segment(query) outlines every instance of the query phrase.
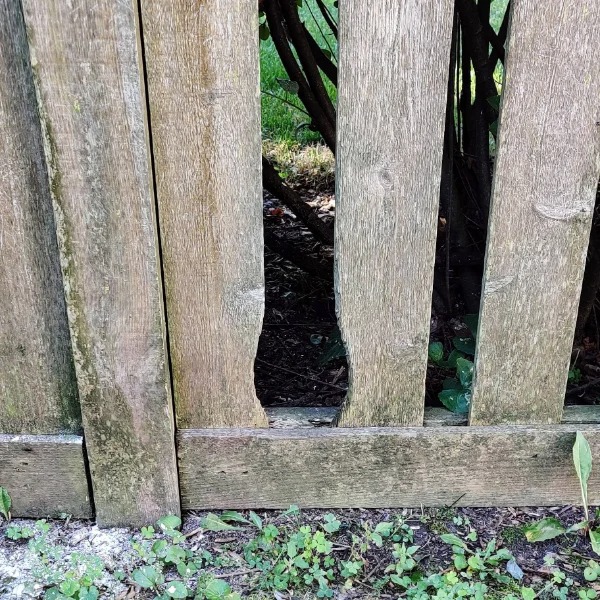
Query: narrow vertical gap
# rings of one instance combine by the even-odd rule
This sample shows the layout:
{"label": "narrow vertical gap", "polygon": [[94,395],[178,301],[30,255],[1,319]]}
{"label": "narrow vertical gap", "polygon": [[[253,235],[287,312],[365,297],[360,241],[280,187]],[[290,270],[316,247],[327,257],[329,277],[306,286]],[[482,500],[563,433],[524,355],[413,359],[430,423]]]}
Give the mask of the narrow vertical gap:
{"label": "narrow vertical gap", "polygon": [[504,62],[504,47],[510,6],[508,0],[493,3],[489,0],[478,0],[477,4],[463,0],[456,0],[450,61],[437,239],[428,368],[426,386],[426,406],[443,407],[465,415],[469,410],[486,242],[499,103]]}
{"label": "narrow vertical gap", "polygon": [[[148,84],[148,78],[144,39],[142,5],[141,0],[137,0],[137,8],[136,21],[139,33],[138,40],[138,47],[142,70],[142,92],[144,96],[146,113],[145,120],[146,120],[147,142],[150,160],[151,178],[151,183],[154,202],[155,220],[155,237],[157,245],[157,258],[160,277],[159,283],[162,297],[162,311],[164,322],[165,350],[168,371],[167,378],[168,391],[171,396],[171,406],[173,417],[173,443],[177,457],[177,418],[171,356],[171,348],[169,331],[166,286],[163,258],[162,239],[160,227],[160,214],[158,198],[152,129],[152,123]],[[178,496],[181,500],[180,478],[177,476]]]}
{"label": "narrow vertical gap", "polygon": [[[344,348],[337,325],[333,285],[333,223],[335,212],[334,140],[336,127],[331,114],[337,94],[337,10],[334,0],[306,0],[292,15],[296,5],[277,0],[259,4],[260,33],[261,105],[263,147],[263,206],[265,241],[265,271],[266,293],[265,314],[255,364],[255,383],[258,397],[265,408],[340,407],[345,398],[348,374]],[[299,26],[296,17],[306,29]]]}

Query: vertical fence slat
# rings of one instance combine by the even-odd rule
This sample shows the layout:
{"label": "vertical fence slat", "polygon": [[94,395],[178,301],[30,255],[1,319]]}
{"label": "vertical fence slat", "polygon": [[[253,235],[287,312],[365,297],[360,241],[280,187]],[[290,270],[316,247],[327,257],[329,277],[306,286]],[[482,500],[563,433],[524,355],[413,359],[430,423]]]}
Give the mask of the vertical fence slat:
{"label": "vertical fence slat", "polygon": [[375,0],[366,12],[360,3],[348,1],[340,4],[340,77],[338,107],[338,148],[336,238],[336,289],[340,326],[349,356],[351,389],[339,420],[340,426],[422,426],[438,202],[439,197],[453,4],[450,0]]}
{"label": "vertical fence slat", "polygon": [[0,0],[0,433],[40,433],[79,432],[81,422],[63,291],[55,230],[34,87],[24,24],[19,2],[12,0]]}
{"label": "vertical fence slat", "polygon": [[573,3],[563,2],[540,3],[535,0],[524,0],[514,3],[509,43],[489,230],[470,422],[474,424],[514,424],[557,423],[561,417],[580,289],[600,167],[600,5],[596,2]]}
{"label": "vertical fence slat", "polygon": [[57,226],[74,356],[98,520],[103,525],[140,524],[179,509],[172,410],[165,357],[164,328],[150,166],[136,18],[136,3],[131,0],[84,0],[74,3],[57,0],[23,0],[31,52],[36,77]]}
{"label": "vertical fence slat", "polygon": [[262,231],[260,112],[258,61],[258,27],[256,3],[246,0],[209,0],[205,2],[142,0],[142,12],[153,147],[157,176],[157,189],[177,423],[181,428],[243,426],[267,426],[267,418],[257,399],[254,386],[253,367],[264,310],[264,287]]}

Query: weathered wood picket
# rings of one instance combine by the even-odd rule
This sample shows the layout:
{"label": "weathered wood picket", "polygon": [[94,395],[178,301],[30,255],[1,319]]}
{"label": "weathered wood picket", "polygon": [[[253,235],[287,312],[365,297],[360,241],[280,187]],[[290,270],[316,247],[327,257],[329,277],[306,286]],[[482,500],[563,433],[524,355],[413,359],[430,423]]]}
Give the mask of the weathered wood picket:
{"label": "weathered wood picket", "polygon": [[[348,400],[336,420],[330,409],[263,409],[255,396],[253,366],[264,307],[257,4],[249,0],[159,3],[148,0],[0,0],[0,484],[12,493],[15,515],[36,516],[66,512],[82,518],[95,515],[101,525],[143,524],[180,509],[309,506],[511,505],[579,502],[579,486],[569,462],[575,431],[584,430],[595,454],[600,453],[600,409],[562,407],[600,161],[600,3],[513,1],[470,418],[423,406],[447,86],[445,82],[454,6],[451,0],[373,0],[367,14],[349,0],[341,2],[336,245],[336,299],[351,372]],[[600,474],[596,469],[589,487],[591,503],[600,503]],[[372,211],[386,213],[383,221],[364,217]],[[330,427],[310,427],[315,417]]]}

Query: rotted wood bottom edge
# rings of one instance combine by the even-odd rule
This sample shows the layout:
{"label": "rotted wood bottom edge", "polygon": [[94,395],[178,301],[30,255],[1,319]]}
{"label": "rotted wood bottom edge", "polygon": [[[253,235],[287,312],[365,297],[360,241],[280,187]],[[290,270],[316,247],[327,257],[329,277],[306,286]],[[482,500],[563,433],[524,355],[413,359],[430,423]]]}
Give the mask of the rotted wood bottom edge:
{"label": "rotted wood bottom edge", "polygon": [[[543,426],[383,428],[354,429],[316,428],[294,429],[182,430],[178,432],[179,468],[183,509],[286,508],[293,503],[306,508],[382,507],[459,506],[535,506],[581,503],[580,490],[572,460],[572,448],[577,430],[583,432],[591,445],[593,457],[600,457],[600,426],[586,424],[564,424]],[[594,469],[588,485],[590,504],[600,504],[600,469]]]}
{"label": "rotted wood bottom edge", "polygon": [[9,492],[12,502],[11,513],[13,517],[27,517],[31,518],[56,517],[66,514],[76,518],[91,518],[93,514],[87,478],[82,437],[73,435],[12,435],[0,434],[0,485]]}

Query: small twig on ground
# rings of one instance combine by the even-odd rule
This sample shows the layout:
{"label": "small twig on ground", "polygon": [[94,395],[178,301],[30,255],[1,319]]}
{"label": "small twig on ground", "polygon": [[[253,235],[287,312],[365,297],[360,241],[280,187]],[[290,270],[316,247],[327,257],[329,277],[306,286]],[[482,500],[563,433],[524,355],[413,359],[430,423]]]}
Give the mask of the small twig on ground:
{"label": "small twig on ground", "polygon": [[323,385],[335,388],[345,393],[347,390],[340,386],[333,384],[327,382],[319,379],[296,372],[281,366],[276,365],[258,358],[255,358],[256,362],[269,366],[269,367],[283,371],[301,378],[307,379]]}
{"label": "small twig on ground", "polygon": [[567,396],[577,395],[578,393],[587,389],[595,386],[600,385],[600,377],[592,380],[586,383],[566,391]]}

